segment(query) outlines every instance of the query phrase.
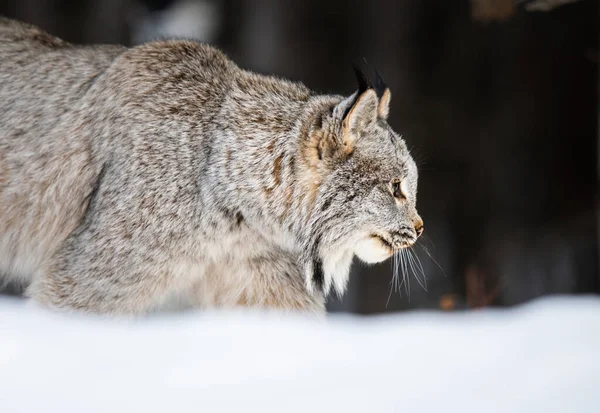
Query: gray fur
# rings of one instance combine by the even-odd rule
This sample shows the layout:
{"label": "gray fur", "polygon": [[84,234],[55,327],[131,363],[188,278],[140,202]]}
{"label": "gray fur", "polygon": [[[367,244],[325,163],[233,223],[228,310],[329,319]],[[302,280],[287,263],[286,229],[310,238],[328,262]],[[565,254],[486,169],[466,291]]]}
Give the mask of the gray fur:
{"label": "gray fur", "polygon": [[[166,307],[172,300],[197,307],[252,306],[323,312],[325,297],[332,286],[341,294],[347,282],[351,260],[355,253],[372,263],[386,258],[387,242],[396,250],[417,240],[416,228],[423,225],[415,210],[417,169],[401,138],[386,123],[389,90],[384,108],[372,89],[346,98],[315,94],[300,84],[243,71],[213,47],[185,40],[159,41],[129,49],[117,46],[78,47],[63,42],[31,26],[0,18],[0,273],[28,286],[27,294],[50,307],[114,314],[141,314]],[[393,180],[405,180],[406,199],[394,199],[390,189]]]}

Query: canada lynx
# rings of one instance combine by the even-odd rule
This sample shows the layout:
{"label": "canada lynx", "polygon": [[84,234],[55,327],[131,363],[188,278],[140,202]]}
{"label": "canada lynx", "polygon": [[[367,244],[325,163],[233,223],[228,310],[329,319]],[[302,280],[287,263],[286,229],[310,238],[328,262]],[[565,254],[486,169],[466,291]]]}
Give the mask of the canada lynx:
{"label": "canada lynx", "polygon": [[165,307],[174,301],[197,307],[251,306],[321,312],[330,289],[344,292],[354,254],[367,263],[383,262],[397,250],[413,244],[424,226],[416,211],[417,169],[402,139],[387,124],[390,93],[378,76],[374,87],[359,71],[359,90],[349,97],[315,94],[301,84],[244,71],[211,46],[180,40],[154,42],[130,49],[118,46],[74,46],[23,23],[0,18],[0,275],[28,286],[26,294],[51,307],[115,314],[141,314]]}

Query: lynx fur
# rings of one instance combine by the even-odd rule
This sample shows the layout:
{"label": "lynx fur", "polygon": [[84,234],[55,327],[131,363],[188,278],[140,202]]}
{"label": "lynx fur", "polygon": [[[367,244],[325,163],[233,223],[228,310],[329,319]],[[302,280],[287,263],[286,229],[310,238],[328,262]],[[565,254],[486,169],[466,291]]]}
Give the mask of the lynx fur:
{"label": "lynx fur", "polygon": [[413,244],[424,227],[416,210],[417,168],[404,143],[386,122],[391,94],[378,77],[375,87],[363,76],[357,92],[348,97],[315,94],[301,84],[242,70],[215,48],[187,40],[158,41],[132,48],[116,46],[74,46],[31,26],[0,17],[0,273],[3,279],[27,285],[27,295],[48,307],[108,314],[143,314],[173,305],[206,308],[244,306],[322,312],[331,289],[343,294],[354,255],[370,264],[388,259],[395,251]]}

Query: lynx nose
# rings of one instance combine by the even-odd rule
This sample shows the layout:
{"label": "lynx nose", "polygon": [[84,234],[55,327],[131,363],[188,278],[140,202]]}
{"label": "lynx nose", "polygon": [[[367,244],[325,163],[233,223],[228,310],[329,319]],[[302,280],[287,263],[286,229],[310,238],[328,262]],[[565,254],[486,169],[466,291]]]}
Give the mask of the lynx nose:
{"label": "lynx nose", "polygon": [[415,226],[415,229],[417,236],[418,239],[422,234],[424,230],[424,226],[422,221],[418,221]]}

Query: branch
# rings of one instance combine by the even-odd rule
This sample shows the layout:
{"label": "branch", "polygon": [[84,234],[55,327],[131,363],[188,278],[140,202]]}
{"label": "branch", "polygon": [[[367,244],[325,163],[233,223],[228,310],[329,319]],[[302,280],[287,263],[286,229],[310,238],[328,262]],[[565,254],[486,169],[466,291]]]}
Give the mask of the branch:
{"label": "branch", "polygon": [[577,2],[582,0],[471,0],[471,12],[473,20],[482,21],[497,21],[506,20],[511,17],[519,6],[524,6],[524,10],[528,12],[547,12],[564,5]]}
{"label": "branch", "polygon": [[574,3],[581,0],[517,0],[517,3],[524,3],[524,7],[526,11],[533,12],[539,11],[540,12],[547,12],[566,4]]}

